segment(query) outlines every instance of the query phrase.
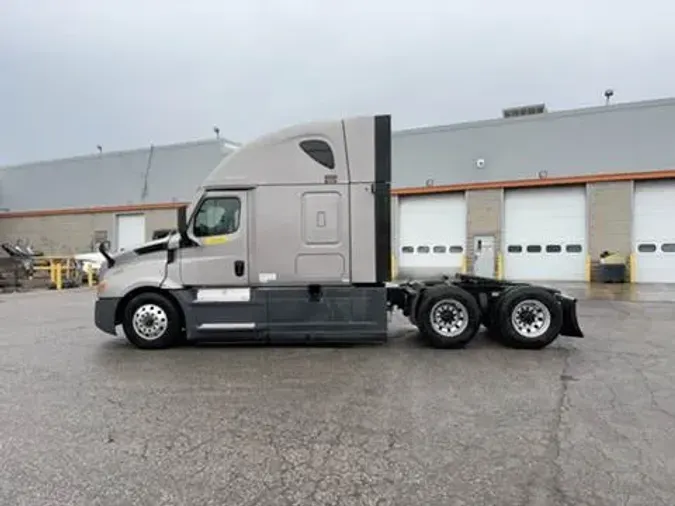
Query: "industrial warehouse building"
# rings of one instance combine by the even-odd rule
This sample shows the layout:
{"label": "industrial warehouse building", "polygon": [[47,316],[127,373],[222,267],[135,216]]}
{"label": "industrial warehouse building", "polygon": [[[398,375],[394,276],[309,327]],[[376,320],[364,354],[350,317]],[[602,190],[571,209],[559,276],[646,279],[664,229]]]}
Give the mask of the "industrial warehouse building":
{"label": "industrial warehouse building", "polygon": [[124,248],[151,239],[154,231],[175,227],[176,207],[191,198],[205,176],[238,145],[222,139],[214,139],[166,146],[151,147],[130,151],[103,153],[53,161],[32,163],[0,169],[0,240],[14,243],[18,241],[50,254],[69,254],[93,251],[101,241],[109,241],[113,248]]}
{"label": "industrial warehouse building", "polygon": [[413,276],[434,266],[444,272],[455,268],[509,279],[579,281],[591,280],[602,251],[614,251],[629,258],[632,282],[675,282],[675,223],[668,218],[675,215],[675,148],[672,138],[675,128],[675,100],[669,99],[548,113],[543,108],[507,110],[501,119],[397,132],[393,145],[397,207],[396,243],[399,273]]}
{"label": "industrial warehouse building", "polygon": [[[635,282],[675,282],[675,223],[667,219],[675,214],[675,98],[548,113],[544,106],[507,109],[499,119],[398,131],[393,137],[393,207],[395,267],[399,277],[417,277],[462,271],[521,280],[556,281],[585,281],[593,278],[601,252],[612,251],[629,257],[630,279]],[[237,147],[233,143],[215,140],[9,167],[0,171],[0,240],[14,242],[20,239],[50,253],[90,251],[100,240],[109,240],[115,249],[150,239],[154,231],[175,225],[175,206],[188,201],[201,180],[219,161]]]}

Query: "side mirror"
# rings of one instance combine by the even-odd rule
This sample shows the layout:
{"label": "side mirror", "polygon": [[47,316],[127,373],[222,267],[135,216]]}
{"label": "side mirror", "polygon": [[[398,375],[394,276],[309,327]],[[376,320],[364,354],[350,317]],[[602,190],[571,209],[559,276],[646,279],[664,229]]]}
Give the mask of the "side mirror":
{"label": "side mirror", "polygon": [[178,234],[173,234],[168,237],[167,244],[167,249],[171,251],[172,250],[176,250],[180,248],[182,241]]}
{"label": "side mirror", "polygon": [[109,241],[102,241],[99,245],[98,250],[106,260],[109,267],[113,267],[115,263],[114,259],[110,256],[109,252]]}
{"label": "side mirror", "polygon": [[177,230],[180,236],[182,242],[189,242],[189,238],[187,232],[187,206],[182,206],[177,209]]}

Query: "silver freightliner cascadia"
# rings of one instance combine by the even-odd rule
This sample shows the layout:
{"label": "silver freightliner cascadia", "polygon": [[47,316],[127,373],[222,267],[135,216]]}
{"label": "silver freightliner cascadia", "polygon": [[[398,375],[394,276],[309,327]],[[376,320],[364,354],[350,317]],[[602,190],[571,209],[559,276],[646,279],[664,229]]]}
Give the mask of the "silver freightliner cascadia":
{"label": "silver freightliner cascadia", "polygon": [[261,137],[227,156],[205,179],[189,206],[178,209],[177,233],[123,252],[111,253],[100,247],[107,260],[100,273],[95,310],[96,327],[114,336],[120,324],[128,340],[141,349],[165,348],[188,341],[259,342],[386,342],[389,311],[400,310],[435,348],[459,348],[469,343],[483,324],[494,338],[508,346],[520,348],[544,348],[560,335],[583,337],[576,316],[576,300],[550,288],[463,275],[431,281],[391,282],[391,120],[388,114],[298,125]]}

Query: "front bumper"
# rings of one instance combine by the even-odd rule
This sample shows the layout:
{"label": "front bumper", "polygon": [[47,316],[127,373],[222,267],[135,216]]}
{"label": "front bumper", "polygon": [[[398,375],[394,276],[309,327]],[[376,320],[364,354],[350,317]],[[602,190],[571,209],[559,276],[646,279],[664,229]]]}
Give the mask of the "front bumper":
{"label": "front bumper", "polygon": [[119,300],[118,298],[100,298],[95,301],[94,320],[97,328],[104,332],[112,335],[116,335],[116,323],[115,319],[117,307]]}

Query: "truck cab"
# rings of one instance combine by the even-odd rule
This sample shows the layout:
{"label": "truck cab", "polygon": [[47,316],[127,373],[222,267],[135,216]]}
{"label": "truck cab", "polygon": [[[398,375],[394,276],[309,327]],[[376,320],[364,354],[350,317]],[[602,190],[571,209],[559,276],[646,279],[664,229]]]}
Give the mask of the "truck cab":
{"label": "truck cab", "polygon": [[189,205],[178,209],[175,234],[112,255],[101,245],[107,264],[100,270],[95,311],[95,326],[112,335],[121,324],[127,339],[140,348],[165,348],[187,340],[278,342],[384,342],[387,338],[388,311],[399,309],[436,348],[460,348],[472,340],[482,325],[504,345],[535,350],[549,345],[559,334],[583,338],[576,316],[576,300],[554,289],[464,275],[436,281],[391,283],[391,119],[387,114],[297,125],[261,137],[230,154],[207,176]]}
{"label": "truck cab", "polygon": [[180,339],[255,340],[386,340],[387,283],[391,272],[391,220],[390,197],[391,165],[391,120],[387,114],[297,125],[261,137],[230,154],[208,175],[188,206],[177,211],[177,233],[114,255],[104,250],[108,266],[101,271],[95,311],[96,327],[114,335],[119,324],[133,344],[146,348],[163,347]]}

